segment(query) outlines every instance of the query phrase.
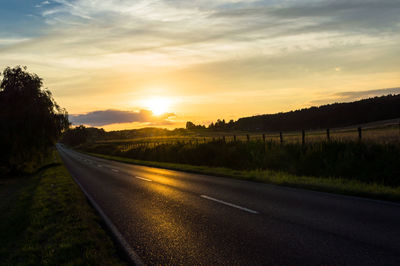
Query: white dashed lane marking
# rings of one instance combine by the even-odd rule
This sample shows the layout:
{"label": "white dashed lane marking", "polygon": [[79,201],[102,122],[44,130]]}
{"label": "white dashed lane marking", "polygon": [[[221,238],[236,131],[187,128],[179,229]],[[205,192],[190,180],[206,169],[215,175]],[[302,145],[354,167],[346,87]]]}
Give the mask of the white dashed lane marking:
{"label": "white dashed lane marking", "polygon": [[200,197],[213,201],[235,208],[251,213],[256,214],[260,213],[259,212],[254,210],[249,209],[235,204],[224,201],[214,198],[204,195],[200,195]]}
{"label": "white dashed lane marking", "polygon": [[138,176],[134,176],[135,178],[150,182],[152,181],[152,180]]}

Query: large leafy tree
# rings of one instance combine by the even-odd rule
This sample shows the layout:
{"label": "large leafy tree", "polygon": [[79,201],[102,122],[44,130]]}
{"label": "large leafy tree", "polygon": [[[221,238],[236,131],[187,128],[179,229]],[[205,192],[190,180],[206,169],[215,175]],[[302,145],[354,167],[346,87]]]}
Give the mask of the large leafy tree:
{"label": "large leafy tree", "polygon": [[7,67],[2,74],[3,77],[0,82],[0,129],[1,163],[12,170],[17,171],[28,161],[36,159],[46,153],[49,148],[54,145],[61,135],[62,132],[67,129],[69,125],[67,112],[56,103],[48,89],[44,89],[42,79],[35,74],[28,73],[25,67],[18,66],[13,68]]}

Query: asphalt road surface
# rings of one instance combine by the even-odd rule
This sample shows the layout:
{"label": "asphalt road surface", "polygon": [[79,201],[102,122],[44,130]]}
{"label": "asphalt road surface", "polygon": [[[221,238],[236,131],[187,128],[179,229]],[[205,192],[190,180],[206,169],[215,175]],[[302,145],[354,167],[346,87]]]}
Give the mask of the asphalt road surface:
{"label": "asphalt road surface", "polygon": [[323,193],[231,179],[121,163],[89,156],[69,149],[58,146],[59,151],[68,169],[97,203],[145,264],[192,265],[387,265],[400,265],[400,204]]}

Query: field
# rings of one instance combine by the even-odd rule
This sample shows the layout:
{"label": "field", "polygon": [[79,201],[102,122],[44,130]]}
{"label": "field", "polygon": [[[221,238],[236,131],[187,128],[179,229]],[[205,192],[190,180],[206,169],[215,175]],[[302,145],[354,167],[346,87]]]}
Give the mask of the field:
{"label": "field", "polygon": [[[373,123],[343,128],[329,129],[329,134],[326,130],[304,130],[304,141],[302,131],[290,132],[270,132],[264,133],[244,132],[202,131],[193,131],[185,135],[161,136],[152,136],[128,139],[112,139],[96,141],[97,144],[112,144],[117,146],[122,151],[126,151],[135,147],[144,146],[152,147],[160,145],[181,143],[190,144],[199,144],[221,140],[227,142],[231,142],[240,141],[244,142],[251,141],[269,143],[267,142],[282,143],[311,143],[327,141],[337,141],[337,142],[362,140],[370,143],[389,144],[400,144],[400,123],[396,120],[383,121],[378,123]],[[360,136],[359,127],[361,130],[361,139]]]}

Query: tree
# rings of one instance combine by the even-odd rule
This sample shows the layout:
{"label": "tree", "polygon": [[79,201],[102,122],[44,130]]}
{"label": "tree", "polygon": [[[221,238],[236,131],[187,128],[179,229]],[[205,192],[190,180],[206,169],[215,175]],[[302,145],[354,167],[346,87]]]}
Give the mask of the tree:
{"label": "tree", "polygon": [[21,171],[25,163],[42,156],[48,151],[49,147],[54,145],[61,135],[61,133],[69,127],[68,116],[66,110],[60,107],[54,100],[50,91],[42,88],[43,82],[41,78],[26,71],[26,67],[17,66],[13,68],[7,67],[2,74],[3,77],[0,83],[0,139],[1,151],[0,164],[6,165],[11,171]]}
{"label": "tree", "polygon": [[186,129],[191,130],[196,128],[196,126],[193,122],[189,121],[187,121],[186,125]]}
{"label": "tree", "polygon": [[204,125],[196,125],[192,122],[191,121],[187,121],[186,125],[186,129],[189,130],[202,130],[206,128]]}
{"label": "tree", "polygon": [[106,132],[101,128],[102,129],[94,128],[86,128],[85,126],[81,125],[74,128],[71,128],[64,132],[63,137],[62,135],[61,142],[62,142],[68,145],[73,146],[79,145],[88,142],[93,142],[97,140],[104,139],[105,135],[106,137]]}

